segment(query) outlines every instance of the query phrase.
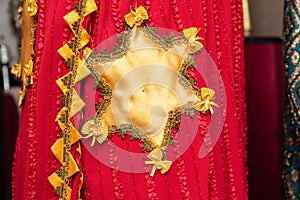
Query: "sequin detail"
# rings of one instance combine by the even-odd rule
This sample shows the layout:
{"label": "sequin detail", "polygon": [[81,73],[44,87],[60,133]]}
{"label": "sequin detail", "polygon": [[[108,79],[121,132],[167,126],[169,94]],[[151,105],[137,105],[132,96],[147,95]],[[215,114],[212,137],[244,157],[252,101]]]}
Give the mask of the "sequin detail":
{"label": "sequin detail", "polygon": [[285,110],[284,117],[285,121],[284,130],[284,141],[283,164],[282,177],[285,190],[285,195],[286,199],[300,199],[300,182],[299,178],[300,160],[300,113],[299,115],[300,103],[299,99],[300,91],[300,76],[299,72],[300,68],[299,62],[300,42],[299,38],[300,34],[300,6],[298,2],[285,0],[284,15],[284,49],[285,55],[284,59],[286,82]]}

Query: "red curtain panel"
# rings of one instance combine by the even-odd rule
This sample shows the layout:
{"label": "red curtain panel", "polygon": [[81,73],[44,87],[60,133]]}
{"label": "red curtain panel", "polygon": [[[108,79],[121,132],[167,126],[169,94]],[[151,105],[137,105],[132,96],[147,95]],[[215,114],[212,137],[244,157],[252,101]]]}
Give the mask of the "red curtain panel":
{"label": "red curtain panel", "polygon": [[251,38],[247,38],[245,44],[245,66],[246,78],[247,110],[248,132],[248,156],[249,178],[249,197],[254,200],[259,199],[282,199],[281,169],[280,165],[281,157],[281,149],[280,144],[283,133],[283,119],[284,91],[283,55],[282,42],[280,38],[256,37]]}
{"label": "red curtain panel", "polygon": [[[83,175],[83,185],[81,189],[81,199],[88,199],[234,199],[239,200],[248,199],[247,171],[246,160],[246,117],[245,92],[242,0],[160,0],[156,1],[148,0],[96,0],[97,10],[84,17],[83,26],[92,38],[87,45],[92,48],[106,39],[124,30],[123,25],[124,15],[130,12],[130,6],[141,5],[145,7],[149,14],[148,25],[180,31],[184,28],[195,27],[201,27],[199,35],[205,39],[201,42],[216,64],[224,82],[227,99],[226,119],[222,133],[213,150],[206,157],[199,159],[198,154],[202,140],[199,133],[187,151],[173,163],[171,169],[165,174],[156,172],[154,178],[147,173],[128,173],[109,168],[93,157],[85,147],[81,145],[81,157],[76,154],[76,145],[71,147],[71,153]],[[62,166],[50,149],[61,134],[62,129],[55,120],[58,114],[64,105],[61,98],[63,94],[55,82],[70,71],[61,55],[57,52],[65,43],[73,38],[74,34],[63,17],[74,9],[78,11],[81,7],[75,5],[78,1],[64,0],[54,0],[48,1],[38,0],[38,10],[34,50],[33,71],[33,84],[28,87],[22,113],[19,135],[17,140],[13,173],[13,199],[59,199],[57,192],[49,182],[47,178]],[[78,199],[77,191],[80,187],[81,177],[78,172],[68,178],[68,185],[72,191],[69,198]],[[117,136],[112,138],[116,143],[126,143],[134,145],[127,136],[123,139]],[[114,152],[110,152],[111,159],[114,159]]]}

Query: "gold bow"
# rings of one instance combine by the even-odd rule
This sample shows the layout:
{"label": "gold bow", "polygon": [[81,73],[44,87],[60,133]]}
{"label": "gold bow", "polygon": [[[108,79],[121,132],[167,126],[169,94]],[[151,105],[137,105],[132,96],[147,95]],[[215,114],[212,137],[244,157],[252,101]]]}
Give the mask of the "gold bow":
{"label": "gold bow", "polygon": [[201,29],[200,28],[192,27],[190,28],[182,30],[183,34],[188,41],[188,44],[187,49],[188,53],[195,53],[203,48],[203,46],[199,41],[199,40],[203,40],[203,38],[199,37],[198,34]]}
{"label": "gold bow", "polygon": [[197,110],[206,115],[208,111],[210,111],[212,115],[214,113],[212,105],[213,106],[220,107],[215,103],[213,102],[214,98],[215,91],[211,89],[207,88],[201,88],[200,95],[198,93],[197,98],[198,102],[196,104],[196,110]]}
{"label": "gold bow", "polygon": [[30,15],[31,16],[37,15],[36,14],[38,10],[37,0],[36,2],[36,0],[28,0],[26,1],[27,7],[27,11]]}
{"label": "gold bow", "polygon": [[158,148],[159,149],[155,149],[148,154],[150,155],[146,156],[151,160],[149,161],[145,161],[145,164],[149,164],[154,165],[151,172],[150,176],[154,176],[156,170],[160,170],[162,174],[165,174],[170,168],[172,164],[172,161],[162,160],[163,156],[163,154],[162,150]]}
{"label": "gold bow", "polygon": [[87,121],[84,125],[82,129],[82,134],[86,135],[88,135],[82,138],[87,138],[92,137],[92,141],[91,146],[94,146],[96,139],[98,143],[102,144],[106,139],[108,134],[108,130],[103,128],[105,127],[101,124],[101,125],[96,124],[95,120],[94,119],[90,119],[92,120]]}
{"label": "gold bow", "polygon": [[132,7],[129,13],[125,15],[125,19],[126,23],[132,28],[135,24],[135,26],[140,26],[143,22],[144,20],[148,19],[148,15],[147,11],[143,6],[139,6],[137,9],[136,6],[134,10]]}
{"label": "gold bow", "polygon": [[20,79],[21,77],[21,68],[20,64],[13,64],[11,69],[11,73],[16,76],[16,78]]}

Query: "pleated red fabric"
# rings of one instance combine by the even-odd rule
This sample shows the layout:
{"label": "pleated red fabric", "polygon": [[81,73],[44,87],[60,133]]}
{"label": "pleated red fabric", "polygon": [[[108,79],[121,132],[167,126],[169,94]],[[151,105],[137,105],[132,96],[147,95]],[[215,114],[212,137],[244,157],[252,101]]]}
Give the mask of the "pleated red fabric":
{"label": "pleated red fabric", "polygon": [[[97,160],[82,145],[82,155],[78,163],[80,169],[85,177],[81,193],[82,199],[198,199],[235,199],[239,200],[248,199],[246,139],[245,91],[243,43],[243,23],[242,0],[137,0],[96,0],[98,9],[85,19],[84,26],[91,36],[91,40],[88,45],[92,48],[104,40],[124,30],[123,25],[124,15],[128,13],[131,5],[142,5],[148,10],[149,16],[148,24],[180,31],[184,28],[195,27],[201,27],[200,36],[204,38],[204,47],[215,62],[220,72],[224,82],[227,99],[227,114],[223,131],[214,149],[205,158],[199,159],[198,154],[203,138],[198,134],[193,142],[186,152],[174,162],[171,169],[164,175],[157,172],[153,178],[147,173],[138,174],[122,172],[108,167]],[[39,11],[36,32],[34,70],[34,84],[28,88],[26,100],[23,109],[19,134],[16,145],[15,158],[13,170],[12,195],[14,199],[59,199],[47,178],[61,166],[51,152],[51,148],[61,131],[55,119],[62,106],[61,98],[62,94],[55,81],[69,71],[62,57],[56,51],[74,36],[64,19],[63,16],[73,10],[76,2],[71,0],[38,0]],[[110,139],[131,151],[137,151],[138,146],[131,142],[129,137],[124,139],[114,136]],[[70,186],[76,192],[78,175],[70,178]],[[116,159],[113,148],[110,156],[112,160]],[[208,124],[202,123],[203,130],[207,129]],[[74,193],[71,198],[76,199]]]}

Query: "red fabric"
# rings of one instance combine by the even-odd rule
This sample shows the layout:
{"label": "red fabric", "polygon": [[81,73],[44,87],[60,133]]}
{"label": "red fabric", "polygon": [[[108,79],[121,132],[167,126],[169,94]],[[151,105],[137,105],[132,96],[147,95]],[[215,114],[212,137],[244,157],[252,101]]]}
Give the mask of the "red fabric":
{"label": "red fabric", "polygon": [[245,49],[245,67],[247,82],[246,86],[247,102],[247,113],[249,133],[248,137],[249,189],[249,197],[254,200],[259,199],[269,199],[278,200],[282,199],[281,169],[280,165],[281,159],[280,139],[283,134],[283,122],[282,118],[283,114],[284,96],[283,50],[281,40],[272,38],[250,38],[246,40]]}
{"label": "red fabric", "polygon": [[[156,1],[144,0],[134,1],[124,0],[102,1],[96,1],[99,9],[87,18],[85,24],[92,38],[89,46],[94,47],[100,42],[122,30],[123,16],[129,12],[130,5],[144,5],[150,14],[148,24],[180,31],[191,26],[201,27],[200,36],[205,37],[204,46],[216,63],[221,73],[225,86],[227,97],[227,117],[223,132],[217,144],[211,153],[203,159],[198,158],[199,149],[202,141],[199,133],[190,148],[172,165],[171,171],[164,175],[156,173],[153,179],[147,174],[132,174],[121,172],[107,167],[98,161],[83,147],[80,168],[84,174],[84,185],[82,191],[82,199],[236,199],[241,200],[247,198],[246,135],[244,76],[243,38],[242,11],[242,0],[225,1],[221,0],[172,0],[168,1],[164,0]],[[62,17],[74,8],[75,2],[68,0],[57,0],[49,1],[39,0],[39,13],[36,37],[34,75],[34,83],[28,90],[26,102],[24,106],[21,121],[21,127],[16,147],[13,180],[13,199],[57,199],[57,196],[46,178],[60,167],[59,163],[49,150],[56,140],[60,130],[55,121],[56,116],[62,105],[59,99],[62,94],[54,81],[69,71],[60,55],[56,51],[67,41],[73,37],[69,27]],[[135,152],[138,145],[129,145],[129,139],[122,140],[118,137],[113,137],[114,142]],[[69,183],[76,182],[77,175]],[[115,158],[112,151],[110,157]]]}

